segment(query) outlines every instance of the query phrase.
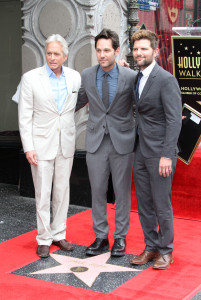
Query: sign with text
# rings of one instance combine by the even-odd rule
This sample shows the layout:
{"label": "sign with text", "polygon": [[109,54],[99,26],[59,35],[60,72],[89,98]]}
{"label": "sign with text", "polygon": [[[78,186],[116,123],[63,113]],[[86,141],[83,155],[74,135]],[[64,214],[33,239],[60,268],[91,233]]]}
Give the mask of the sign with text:
{"label": "sign with text", "polygon": [[138,5],[140,10],[148,11],[153,10],[157,10],[155,9],[160,7],[160,0],[137,0]]}
{"label": "sign with text", "polygon": [[199,105],[201,102],[201,37],[197,36],[187,36],[183,37],[177,36],[172,36],[173,60],[173,71],[174,75],[177,79],[181,90],[182,98],[182,102],[188,104],[197,109],[201,110],[201,106]]}
{"label": "sign with text", "polygon": [[186,117],[182,120],[182,126],[180,134],[178,141],[178,146],[179,150],[178,157],[185,163],[189,165],[191,161],[193,156],[199,145],[201,140],[201,113],[200,113],[188,105],[184,103],[183,108],[182,115]]}

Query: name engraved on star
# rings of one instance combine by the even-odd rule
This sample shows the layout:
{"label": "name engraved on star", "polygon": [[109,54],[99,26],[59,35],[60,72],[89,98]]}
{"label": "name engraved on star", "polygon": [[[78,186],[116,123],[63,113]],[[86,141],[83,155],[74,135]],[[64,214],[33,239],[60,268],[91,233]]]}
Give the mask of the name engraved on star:
{"label": "name engraved on star", "polygon": [[77,266],[78,267],[73,267],[69,269],[73,272],[80,272],[78,273],[83,272],[89,271],[88,270],[88,268],[87,267]]}

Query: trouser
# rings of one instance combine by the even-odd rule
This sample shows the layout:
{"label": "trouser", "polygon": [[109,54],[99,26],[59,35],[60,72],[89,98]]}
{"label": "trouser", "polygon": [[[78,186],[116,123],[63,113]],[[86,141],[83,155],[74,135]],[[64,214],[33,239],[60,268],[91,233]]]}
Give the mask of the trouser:
{"label": "trouser", "polygon": [[94,153],[87,152],[86,157],[91,188],[92,196],[92,206],[93,228],[97,238],[107,238],[108,234],[107,207],[107,197],[108,181],[110,173],[112,174],[112,179],[116,202],[115,221],[115,227],[114,238],[125,238],[129,227],[130,219],[131,193],[132,168],[133,166],[133,153],[122,155],[116,152],[109,135],[105,135],[103,140],[98,150]]}
{"label": "trouser", "polygon": [[[59,147],[58,152],[55,158],[51,160],[38,160],[38,166],[31,166],[32,174],[35,190],[36,208],[37,224],[38,234],[36,238],[39,245],[51,245],[52,241],[58,241],[66,238],[66,221],[69,204],[69,180],[71,172],[73,160],[73,157],[68,158],[64,158],[62,154],[61,147]],[[51,190],[52,192],[52,221],[50,221],[50,206]]]}
{"label": "trouser", "polygon": [[168,254],[172,253],[173,247],[174,231],[172,203],[171,205],[172,198],[171,187],[176,164],[176,157],[172,161],[172,173],[167,177],[163,177],[159,175],[159,162],[160,158],[145,158],[141,152],[139,140],[138,140],[135,152],[134,163],[134,178],[138,207],[139,216],[144,235],[146,247],[145,249],[149,251],[154,251],[158,250],[162,254]]}

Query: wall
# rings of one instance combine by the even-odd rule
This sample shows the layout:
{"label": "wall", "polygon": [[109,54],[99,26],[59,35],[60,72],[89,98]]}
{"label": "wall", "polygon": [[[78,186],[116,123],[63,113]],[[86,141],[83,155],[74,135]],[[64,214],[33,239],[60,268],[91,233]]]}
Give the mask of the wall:
{"label": "wall", "polygon": [[10,0],[4,1],[0,0],[0,32],[1,40],[0,55],[1,59],[0,82],[0,103],[1,107],[0,112],[0,132],[9,131],[14,131],[18,129],[17,109],[17,105],[11,101],[12,96],[15,92],[21,77],[21,46],[22,42],[21,37],[21,7],[20,0]]}
{"label": "wall", "polygon": [[[44,47],[44,43],[47,37],[53,33],[58,33],[64,37],[67,41],[69,46],[69,56],[66,65],[80,72],[85,68],[96,64],[96,59],[94,47],[94,37],[105,27],[115,30],[119,35],[120,39],[121,51],[119,58],[123,58],[127,53],[127,1],[123,0],[34,0],[24,0],[22,9],[23,17],[23,37],[24,43],[22,47],[22,71],[23,73],[29,70],[42,65],[45,63]],[[84,149],[85,131],[88,114],[88,106],[77,112],[75,117],[77,129],[76,146],[77,149]]]}

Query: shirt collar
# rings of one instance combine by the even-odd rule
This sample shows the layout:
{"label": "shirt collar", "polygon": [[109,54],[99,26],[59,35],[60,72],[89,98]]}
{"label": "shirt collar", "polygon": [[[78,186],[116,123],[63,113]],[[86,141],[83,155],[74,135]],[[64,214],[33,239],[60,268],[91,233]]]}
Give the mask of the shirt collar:
{"label": "shirt collar", "polygon": [[148,77],[152,71],[156,63],[155,60],[149,65],[149,66],[142,71],[142,73],[144,77]]}
{"label": "shirt collar", "polygon": [[[118,72],[118,68],[116,62],[114,66],[109,72],[107,72],[110,76],[111,77],[112,77]],[[99,64],[98,70],[99,76],[102,77],[103,77],[106,72],[105,72]]]}
{"label": "shirt collar", "polygon": [[[47,63],[46,65],[46,69],[48,73],[48,76],[51,77],[56,77],[55,73],[52,71],[48,65]],[[62,67],[61,66],[62,70],[61,76],[64,76],[65,78],[65,74],[63,66]]]}

